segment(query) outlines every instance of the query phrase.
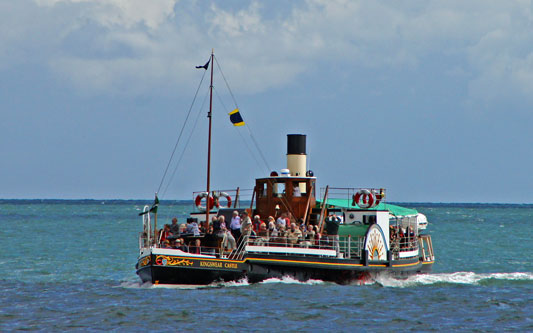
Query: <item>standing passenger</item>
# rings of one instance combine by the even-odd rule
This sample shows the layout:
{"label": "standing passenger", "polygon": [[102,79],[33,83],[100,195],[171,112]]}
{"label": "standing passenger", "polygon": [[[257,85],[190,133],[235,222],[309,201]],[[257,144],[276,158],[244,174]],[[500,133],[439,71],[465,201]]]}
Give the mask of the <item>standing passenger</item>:
{"label": "standing passenger", "polygon": [[238,211],[233,211],[233,212],[230,225],[230,229],[235,239],[239,239],[241,235],[241,230],[240,232],[241,226],[241,219],[239,216]]}

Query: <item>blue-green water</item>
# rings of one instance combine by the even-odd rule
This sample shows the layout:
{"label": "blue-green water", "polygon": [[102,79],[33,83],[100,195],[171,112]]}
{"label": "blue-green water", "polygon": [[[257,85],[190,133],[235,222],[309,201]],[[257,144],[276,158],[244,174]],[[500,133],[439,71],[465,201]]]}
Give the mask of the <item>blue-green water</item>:
{"label": "blue-green water", "polygon": [[[384,276],[378,276],[373,284],[344,286],[318,281],[299,283],[290,279],[274,280],[250,286],[246,281],[198,289],[184,289],[141,285],[134,269],[138,251],[138,233],[141,229],[141,220],[137,215],[145,202],[125,201],[24,201],[0,200],[0,331],[21,330],[59,331],[66,330],[166,331],[199,330],[294,330],[321,331],[326,329],[343,331],[438,330],[490,330],[513,329],[522,331],[533,330],[533,205],[447,205],[431,204],[409,205],[428,215],[429,229],[437,258],[433,273],[400,281]],[[163,202],[159,216],[160,223],[167,221],[173,216],[185,217],[193,204],[182,202]]]}

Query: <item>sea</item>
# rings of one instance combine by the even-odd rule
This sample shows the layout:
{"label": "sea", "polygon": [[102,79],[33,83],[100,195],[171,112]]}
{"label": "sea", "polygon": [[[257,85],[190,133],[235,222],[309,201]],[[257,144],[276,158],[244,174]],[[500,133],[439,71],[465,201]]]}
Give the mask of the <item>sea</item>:
{"label": "sea", "polygon": [[[142,284],[135,271],[142,221],[138,214],[148,202],[120,200],[0,200],[0,331],[112,331],[123,332],[230,331],[338,331],[344,332],[434,331],[533,331],[533,205],[491,204],[403,204],[427,215],[429,222],[427,231],[432,237],[436,260],[432,273],[398,280],[384,274],[365,282],[342,285],[316,280],[299,282],[287,277],[251,284],[244,280],[201,287]],[[170,223],[171,217],[185,218],[193,206],[191,201],[162,201],[159,210],[159,223]]]}

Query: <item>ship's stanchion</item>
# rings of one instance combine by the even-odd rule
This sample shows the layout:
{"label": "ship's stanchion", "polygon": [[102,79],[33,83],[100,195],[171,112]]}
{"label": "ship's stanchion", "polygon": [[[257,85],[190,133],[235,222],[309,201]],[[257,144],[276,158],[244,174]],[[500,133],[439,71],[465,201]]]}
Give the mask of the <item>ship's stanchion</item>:
{"label": "ship's stanchion", "polygon": [[387,261],[388,261],[387,265],[388,267],[392,267],[392,251],[388,250],[387,253]]}
{"label": "ship's stanchion", "polygon": [[362,252],[362,262],[364,266],[368,266],[368,250],[366,249],[364,249],[360,252]]}

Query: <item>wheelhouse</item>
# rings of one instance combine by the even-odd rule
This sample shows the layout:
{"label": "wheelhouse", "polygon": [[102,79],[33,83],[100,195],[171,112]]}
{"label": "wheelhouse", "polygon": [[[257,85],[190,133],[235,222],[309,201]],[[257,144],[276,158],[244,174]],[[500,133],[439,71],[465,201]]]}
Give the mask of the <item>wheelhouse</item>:
{"label": "wheelhouse", "polygon": [[306,218],[306,213],[310,207],[315,207],[316,203],[315,193],[316,185],[316,177],[277,176],[256,179],[255,191],[256,199],[256,213],[262,217],[273,216],[278,216],[283,213],[291,213],[293,217],[297,220]]}

